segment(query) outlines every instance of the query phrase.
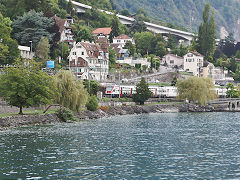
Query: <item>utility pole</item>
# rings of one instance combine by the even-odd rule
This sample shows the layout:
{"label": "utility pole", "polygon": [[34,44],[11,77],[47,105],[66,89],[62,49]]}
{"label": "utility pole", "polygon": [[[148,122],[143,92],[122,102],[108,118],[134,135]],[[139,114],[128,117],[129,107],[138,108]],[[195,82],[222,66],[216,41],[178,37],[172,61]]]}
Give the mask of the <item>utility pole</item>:
{"label": "utility pole", "polygon": [[28,41],[30,42],[31,49],[30,50],[30,59],[32,59],[32,41]]}
{"label": "utility pole", "polygon": [[119,73],[119,99],[120,97],[120,92],[121,94],[120,90],[121,92],[120,83],[120,70]]}

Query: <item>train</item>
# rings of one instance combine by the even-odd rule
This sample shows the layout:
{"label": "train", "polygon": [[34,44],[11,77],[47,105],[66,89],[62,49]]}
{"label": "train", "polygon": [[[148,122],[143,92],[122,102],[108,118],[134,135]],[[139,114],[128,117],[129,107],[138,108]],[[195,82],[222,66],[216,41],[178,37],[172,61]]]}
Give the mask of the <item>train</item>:
{"label": "train", "polygon": [[[105,93],[105,95],[109,97],[116,98],[120,96],[121,99],[123,97],[132,98],[133,94],[137,93],[136,92],[136,86],[132,85],[119,85],[113,84],[111,85],[107,85]],[[178,95],[177,87],[173,86],[151,86],[150,84],[149,88],[152,93],[153,97],[158,98],[176,98]],[[218,86],[216,87],[215,88],[216,92],[219,98],[223,98],[227,96],[226,95],[227,89],[224,87]]]}

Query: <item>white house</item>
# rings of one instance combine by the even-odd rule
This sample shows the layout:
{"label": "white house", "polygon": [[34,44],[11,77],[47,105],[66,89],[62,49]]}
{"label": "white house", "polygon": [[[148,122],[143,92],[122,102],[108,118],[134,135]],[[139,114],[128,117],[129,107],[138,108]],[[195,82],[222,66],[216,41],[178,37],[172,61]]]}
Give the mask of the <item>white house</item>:
{"label": "white house", "polygon": [[77,78],[84,79],[89,79],[93,80],[102,81],[106,79],[108,74],[109,66],[109,57],[108,50],[105,46],[101,46],[97,44],[88,42],[77,42],[79,43],[73,45],[73,47],[70,52],[70,55],[68,56],[69,64],[69,68],[76,74]]}
{"label": "white house", "polygon": [[198,77],[202,76],[203,70],[203,65],[204,59],[203,55],[199,54],[201,53],[195,52],[191,52],[187,53],[184,57],[184,71],[189,72],[191,72],[194,76],[198,76]]}
{"label": "white house", "polygon": [[164,56],[162,60],[162,64],[167,64],[168,67],[172,67],[172,68],[177,66],[179,68],[183,68],[184,62],[184,58],[173,54],[168,54]]}
{"label": "white house", "polygon": [[20,52],[21,57],[24,59],[32,59],[34,57],[34,53],[32,51],[31,53],[31,48],[27,46],[20,46],[19,44],[18,48]]}
{"label": "white house", "polygon": [[114,38],[113,39],[113,44],[118,44],[122,46],[120,47],[124,47],[127,42],[129,41],[134,44],[135,44],[133,39],[128,36],[124,34],[118,36]]}

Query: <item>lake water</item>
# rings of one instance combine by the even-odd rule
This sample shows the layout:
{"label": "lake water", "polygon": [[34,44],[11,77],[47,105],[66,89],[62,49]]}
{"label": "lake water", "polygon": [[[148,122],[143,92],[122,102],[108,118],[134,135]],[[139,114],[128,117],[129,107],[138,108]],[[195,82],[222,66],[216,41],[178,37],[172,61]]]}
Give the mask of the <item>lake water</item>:
{"label": "lake water", "polygon": [[93,179],[240,179],[240,113],[170,113],[168,114],[158,114],[126,116],[116,117],[105,119],[87,121],[71,124],[63,124],[47,126],[27,127],[0,132],[0,179]]}

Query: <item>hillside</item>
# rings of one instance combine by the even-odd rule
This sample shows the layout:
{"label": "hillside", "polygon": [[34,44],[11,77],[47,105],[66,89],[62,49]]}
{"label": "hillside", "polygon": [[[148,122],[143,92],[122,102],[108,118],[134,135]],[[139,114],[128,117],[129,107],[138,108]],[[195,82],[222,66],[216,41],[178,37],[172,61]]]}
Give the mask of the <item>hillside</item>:
{"label": "hillside", "polygon": [[225,34],[227,34],[226,31],[229,33],[234,33],[235,38],[240,42],[240,1],[238,0],[177,0],[111,0],[116,10],[120,11],[124,9],[128,9],[131,13],[135,13],[139,8],[143,8],[146,12],[148,16],[152,18],[157,20],[164,21],[181,26],[188,30],[193,32],[197,32],[197,29],[202,20],[202,12],[206,3],[209,2],[215,10],[215,21],[216,19],[219,35],[219,37]]}

